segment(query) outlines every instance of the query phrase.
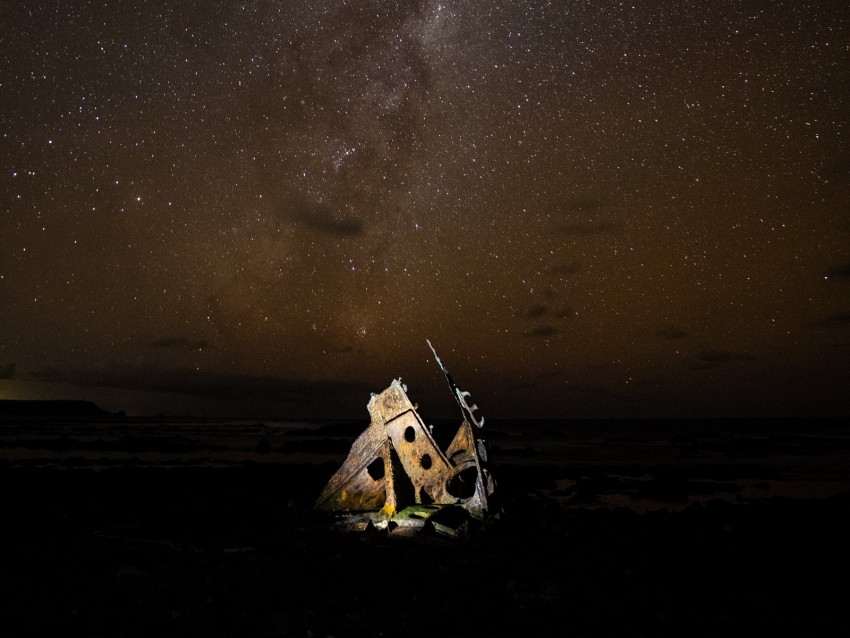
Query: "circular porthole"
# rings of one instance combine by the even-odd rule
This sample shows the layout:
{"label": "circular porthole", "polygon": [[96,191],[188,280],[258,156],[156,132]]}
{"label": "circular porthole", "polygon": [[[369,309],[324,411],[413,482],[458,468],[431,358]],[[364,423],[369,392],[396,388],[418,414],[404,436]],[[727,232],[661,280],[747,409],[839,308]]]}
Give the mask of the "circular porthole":
{"label": "circular porthole", "polygon": [[454,476],[449,482],[447,486],[447,490],[449,494],[457,498],[463,499],[467,499],[473,496],[475,492],[478,473],[475,467],[471,466],[463,470]]}
{"label": "circular porthole", "polygon": [[413,442],[415,439],[415,431],[413,426],[408,426],[404,432],[404,437],[407,442]]}
{"label": "circular porthole", "polygon": [[420,460],[420,464],[423,469],[428,470],[432,467],[432,460],[429,454],[425,453]]}

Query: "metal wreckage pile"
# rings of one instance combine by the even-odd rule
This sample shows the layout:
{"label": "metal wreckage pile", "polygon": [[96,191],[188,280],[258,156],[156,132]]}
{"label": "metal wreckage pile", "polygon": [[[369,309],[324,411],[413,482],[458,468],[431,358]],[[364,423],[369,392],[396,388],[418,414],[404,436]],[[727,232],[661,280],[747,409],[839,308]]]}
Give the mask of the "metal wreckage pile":
{"label": "metal wreckage pile", "polygon": [[452,393],[461,409],[463,421],[448,448],[443,452],[406,394],[407,387],[398,379],[378,395],[373,394],[367,406],[371,416],[371,424],[354,442],[346,460],[329,481],[316,502],[316,509],[336,513],[339,527],[350,530],[382,529],[393,535],[413,535],[425,530],[452,537],[466,537],[487,519],[494,517],[488,502],[494,491],[495,482],[487,467],[488,457],[483,440],[477,435],[485,420],[475,415],[478,406],[469,404],[470,394],[459,389],[428,340],[436,361],[445,375]]}

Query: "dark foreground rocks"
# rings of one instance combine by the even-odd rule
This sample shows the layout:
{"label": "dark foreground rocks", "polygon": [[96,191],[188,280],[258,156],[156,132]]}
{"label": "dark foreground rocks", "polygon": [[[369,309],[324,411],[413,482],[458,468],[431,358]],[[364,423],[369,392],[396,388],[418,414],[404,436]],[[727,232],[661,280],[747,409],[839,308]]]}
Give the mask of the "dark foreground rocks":
{"label": "dark foreground rocks", "polygon": [[744,504],[720,500],[642,514],[626,509],[564,507],[535,488],[533,472],[521,484],[505,471],[501,484],[503,519],[466,543],[434,537],[392,539],[381,534],[339,535],[312,513],[309,506],[336,465],[246,464],[232,467],[57,469],[1,466],[3,543],[0,553],[0,634],[7,636],[81,635],[94,636],[379,636],[470,636],[519,635],[614,636],[841,635],[846,633],[847,563],[845,548],[850,537],[850,496],[846,492],[822,499],[772,498]]}

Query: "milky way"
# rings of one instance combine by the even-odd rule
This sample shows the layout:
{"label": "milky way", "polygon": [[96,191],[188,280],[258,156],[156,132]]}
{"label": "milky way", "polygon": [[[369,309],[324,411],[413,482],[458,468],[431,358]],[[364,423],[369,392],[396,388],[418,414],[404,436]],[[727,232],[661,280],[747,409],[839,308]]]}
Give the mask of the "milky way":
{"label": "milky way", "polygon": [[0,6],[0,150],[0,398],[40,397],[91,398],[112,409],[220,414],[362,414],[368,395],[401,374],[417,389],[441,383],[424,341],[430,337],[457,379],[476,392],[490,416],[838,415],[850,413],[850,173],[850,21],[844,2],[431,2],[135,2],[40,2]]}

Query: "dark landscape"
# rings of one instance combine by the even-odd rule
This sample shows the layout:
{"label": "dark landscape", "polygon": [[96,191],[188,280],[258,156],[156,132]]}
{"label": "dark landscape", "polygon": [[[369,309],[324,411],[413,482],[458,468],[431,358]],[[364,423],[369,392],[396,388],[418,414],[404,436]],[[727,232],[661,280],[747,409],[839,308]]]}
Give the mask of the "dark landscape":
{"label": "dark landscape", "polygon": [[[381,531],[342,535],[310,507],[365,423],[294,422],[140,418],[92,413],[93,405],[68,403],[65,412],[12,409],[8,403],[0,427],[0,474],[4,486],[1,625],[5,636],[47,635],[58,632],[92,636],[170,635],[423,636],[561,635],[602,636],[838,635],[846,626],[847,561],[843,550],[850,532],[850,431],[842,420],[492,422],[486,426],[501,515],[464,542],[427,534],[412,538],[394,538]],[[434,432],[453,428],[438,422]]]}

